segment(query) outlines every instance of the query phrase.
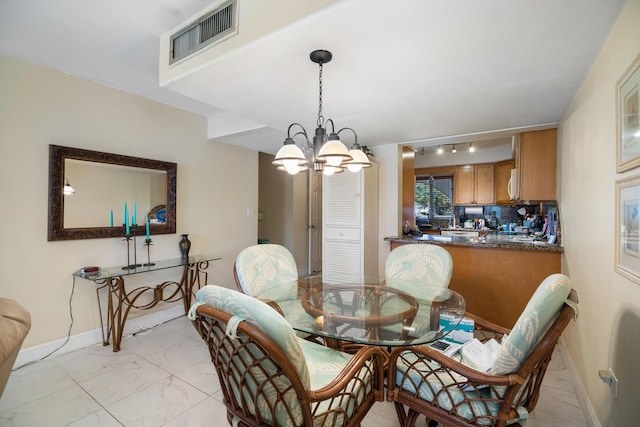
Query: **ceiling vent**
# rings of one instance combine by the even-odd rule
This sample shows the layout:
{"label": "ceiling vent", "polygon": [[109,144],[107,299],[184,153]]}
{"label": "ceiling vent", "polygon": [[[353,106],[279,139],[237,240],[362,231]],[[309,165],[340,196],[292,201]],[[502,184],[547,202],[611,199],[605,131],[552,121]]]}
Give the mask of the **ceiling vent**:
{"label": "ceiling vent", "polygon": [[170,65],[189,56],[194,53],[203,48],[214,43],[218,43],[232,35],[236,34],[237,8],[237,0],[231,0],[223,2],[219,7],[196,20],[172,35],[170,41]]}

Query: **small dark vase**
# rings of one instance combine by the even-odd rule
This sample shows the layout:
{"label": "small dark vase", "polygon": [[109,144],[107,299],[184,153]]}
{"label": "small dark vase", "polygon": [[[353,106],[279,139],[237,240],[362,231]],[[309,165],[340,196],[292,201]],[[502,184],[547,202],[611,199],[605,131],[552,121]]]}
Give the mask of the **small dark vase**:
{"label": "small dark vase", "polygon": [[183,262],[188,262],[189,255],[189,251],[191,246],[191,242],[188,238],[188,234],[183,234],[182,237],[181,242],[180,240],[179,245],[181,253],[181,258]]}

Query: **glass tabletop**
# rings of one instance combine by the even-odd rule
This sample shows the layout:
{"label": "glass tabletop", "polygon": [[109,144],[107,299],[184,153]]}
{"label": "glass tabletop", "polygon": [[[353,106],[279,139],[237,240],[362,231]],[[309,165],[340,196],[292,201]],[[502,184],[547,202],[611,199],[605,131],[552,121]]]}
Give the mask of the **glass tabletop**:
{"label": "glass tabletop", "polygon": [[295,330],[328,338],[373,345],[392,346],[426,344],[447,335],[458,326],[464,315],[466,307],[464,298],[458,293],[449,289],[429,288],[417,298],[402,290],[386,286],[383,279],[374,277],[357,280],[348,279],[327,281],[320,276],[313,276],[299,280],[298,303],[287,307],[282,313],[290,319]]}
{"label": "glass tabletop", "polygon": [[154,261],[153,265],[140,264],[134,268],[118,267],[112,267],[101,269],[95,272],[86,272],[81,269],[74,272],[74,276],[90,280],[97,280],[138,274],[148,272],[178,267],[212,261],[222,259],[220,257],[205,255],[189,256],[187,263],[181,258],[169,259]]}

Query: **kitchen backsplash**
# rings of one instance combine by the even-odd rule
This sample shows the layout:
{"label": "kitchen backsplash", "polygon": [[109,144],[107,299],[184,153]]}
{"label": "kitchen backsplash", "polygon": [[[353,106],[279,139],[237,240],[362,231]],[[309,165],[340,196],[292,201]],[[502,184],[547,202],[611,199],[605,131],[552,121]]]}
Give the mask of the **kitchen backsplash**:
{"label": "kitchen backsplash", "polygon": [[[526,205],[498,205],[476,206],[472,207],[464,206],[458,206],[454,207],[455,223],[456,226],[464,227],[464,222],[468,220],[473,221],[483,219],[486,227],[495,230],[504,231],[506,224],[510,224],[511,228],[516,227],[520,230],[526,228],[529,233],[544,232],[545,235],[552,234],[556,235],[559,242],[560,230],[559,215],[556,201],[549,201],[536,204]],[[447,228],[453,225],[451,221],[445,220],[433,219],[430,226],[434,227]]]}

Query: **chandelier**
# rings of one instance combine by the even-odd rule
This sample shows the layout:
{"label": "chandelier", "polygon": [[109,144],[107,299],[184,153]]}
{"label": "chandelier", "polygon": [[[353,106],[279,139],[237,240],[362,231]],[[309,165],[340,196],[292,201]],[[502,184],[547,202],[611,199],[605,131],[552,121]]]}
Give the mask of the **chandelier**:
{"label": "chandelier", "polygon": [[[322,78],[323,64],[330,62],[332,58],[331,52],[324,50],[316,50],[310,53],[310,60],[319,65],[319,104],[317,126],[312,142],[310,142],[306,129],[299,123],[293,123],[289,126],[284,144],[277,153],[272,163],[277,166],[279,170],[284,170],[291,174],[296,174],[301,171],[312,169],[317,172],[322,172],[326,175],[343,172],[345,168],[352,172],[358,172],[363,168],[372,166],[368,157],[357,141],[357,134],[352,128],[346,127],[336,131],[332,119],[325,119],[322,113]],[[340,134],[344,131],[349,131],[353,133],[355,141],[349,150],[340,139]],[[295,142],[296,138],[303,140],[302,148],[298,147]],[[327,138],[327,128],[330,123],[331,131]]]}

